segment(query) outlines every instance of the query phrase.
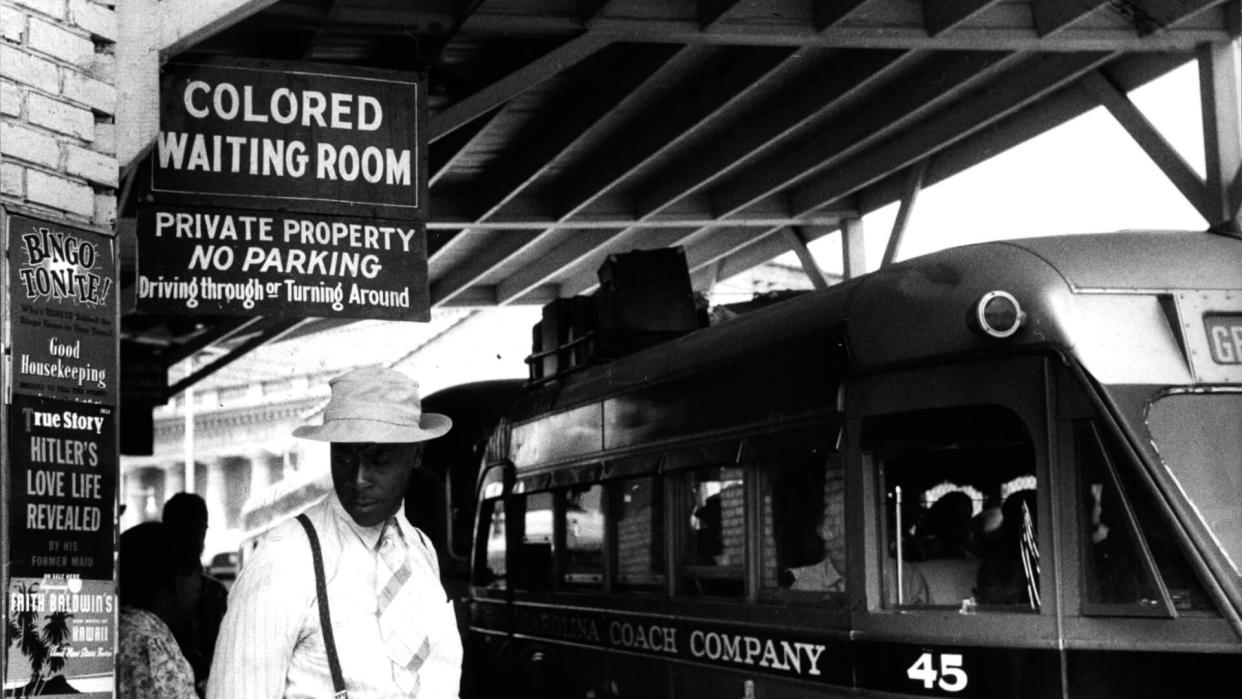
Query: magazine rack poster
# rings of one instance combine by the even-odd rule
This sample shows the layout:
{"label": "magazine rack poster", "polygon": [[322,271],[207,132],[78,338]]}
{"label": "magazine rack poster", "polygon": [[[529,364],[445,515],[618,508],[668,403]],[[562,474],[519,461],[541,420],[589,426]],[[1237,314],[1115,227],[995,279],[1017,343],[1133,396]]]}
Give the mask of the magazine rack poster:
{"label": "magazine rack poster", "polygon": [[111,581],[96,581],[58,576],[47,576],[42,578],[12,578],[9,584],[6,604],[9,639],[4,687],[4,696],[73,697],[77,699],[104,699],[113,697],[117,602]]}
{"label": "magazine rack poster", "polygon": [[117,432],[118,368],[117,263],[114,239],[100,233],[7,210],[0,210],[7,271],[3,305],[8,355],[3,366],[8,393],[3,412],[3,505],[5,642],[4,695],[113,697],[116,614],[114,573],[118,468]]}

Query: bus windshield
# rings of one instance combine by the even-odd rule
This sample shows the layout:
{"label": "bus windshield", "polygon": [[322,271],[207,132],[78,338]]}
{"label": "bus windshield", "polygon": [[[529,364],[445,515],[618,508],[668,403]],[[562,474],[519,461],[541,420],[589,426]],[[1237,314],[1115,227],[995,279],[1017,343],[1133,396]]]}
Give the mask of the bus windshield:
{"label": "bus windshield", "polygon": [[1242,509],[1237,506],[1242,496],[1242,393],[1188,393],[1167,395],[1153,403],[1148,418],[1148,427],[1165,466],[1176,480],[1237,575],[1242,576]]}

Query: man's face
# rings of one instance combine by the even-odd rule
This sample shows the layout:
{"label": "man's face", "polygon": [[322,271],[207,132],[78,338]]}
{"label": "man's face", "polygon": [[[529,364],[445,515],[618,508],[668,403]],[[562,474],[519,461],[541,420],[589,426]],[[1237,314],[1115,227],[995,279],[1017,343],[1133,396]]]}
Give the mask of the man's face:
{"label": "man's face", "polygon": [[396,514],[404,498],[412,470],[418,466],[422,455],[422,443],[331,443],[331,466],[334,488],[346,511],[360,526],[376,526]]}

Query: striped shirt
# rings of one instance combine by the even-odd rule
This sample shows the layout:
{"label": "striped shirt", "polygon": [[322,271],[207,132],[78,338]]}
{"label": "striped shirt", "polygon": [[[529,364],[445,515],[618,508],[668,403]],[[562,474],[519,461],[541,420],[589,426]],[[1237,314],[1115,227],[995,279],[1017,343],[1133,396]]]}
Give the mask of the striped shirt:
{"label": "striped shirt", "polygon": [[[230,594],[229,607],[221,627],[208,684],[208,699],[329,697],[334,693],[320,626],[311,552],[304,530],[292,519],[275,528],[245,564]],[[351,699],[403,696],[395,681],[379,628],[376,591],[377,546],[382,526],[362,527],[355,523],[333,493],[306,511],[318,534],[322,548],[332,626],[341,667]],[[431,640],[431,653],[419,671],[418,699],[443,699],[458,696],[462,650],[453,608],[439,581],[435,553],[400,511],[396,517],[414,574],[408,584],[419,584],[428,618],[409,621],[423,627]]]}

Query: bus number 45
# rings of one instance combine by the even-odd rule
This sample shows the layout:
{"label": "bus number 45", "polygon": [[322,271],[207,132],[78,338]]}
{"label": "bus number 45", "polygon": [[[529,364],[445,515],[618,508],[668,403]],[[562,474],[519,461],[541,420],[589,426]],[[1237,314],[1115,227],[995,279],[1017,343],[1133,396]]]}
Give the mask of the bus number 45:
{"label": "bus number 45", "polygon": [[923,653],[907,670],[907,677],[912,680],[922,682],[924,688],[930,689],[938,685],[940,689],[949,692],[957,692],[962,690],[967,686],[968,680],[966,673],[962,668],[963,656],[959,654],[939,654],[939,670],[937,671],[933,653]]}

